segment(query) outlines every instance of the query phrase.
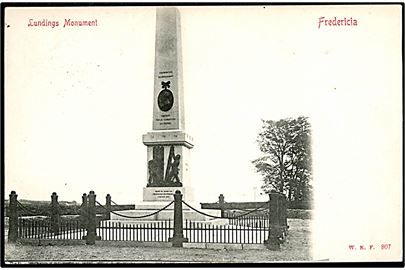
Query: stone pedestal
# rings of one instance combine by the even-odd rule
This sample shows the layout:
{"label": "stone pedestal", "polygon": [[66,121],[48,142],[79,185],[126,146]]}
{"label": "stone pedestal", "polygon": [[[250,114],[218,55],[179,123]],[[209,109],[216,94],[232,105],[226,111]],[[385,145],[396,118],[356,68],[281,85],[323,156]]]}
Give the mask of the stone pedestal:
{"label": "stone pedestal", "polygon": [[192,200],[192,188],[189,184],[190,174],[189,164],[190,150],[193,146],[192,137],[181,131],[157,131],[149,132],[143,136],[143,142],[147,147],[147,185],[143,190],[143,202],[160,201],[171,201],[176,190],[180,190],[184,196],[184,200]]}

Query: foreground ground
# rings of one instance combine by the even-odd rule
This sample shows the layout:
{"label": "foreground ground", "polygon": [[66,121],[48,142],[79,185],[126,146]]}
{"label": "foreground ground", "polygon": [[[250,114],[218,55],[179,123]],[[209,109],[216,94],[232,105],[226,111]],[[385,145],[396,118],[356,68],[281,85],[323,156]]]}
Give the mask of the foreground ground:
{"label": "foreground ground", "polygon": [[225,249],[221,250],[177,248],[130,247],[92,246],[81,245],[79,246],[28,246],[16,244],[5,244],[5,257],[6,263],[45,263],[49,262],[54,263],[85,263],[95,262],[117,263],[121,262],[126,263],[166,263],[184,262],[195,263],[264,263],[276,261],[305,261],[310,260],[310,236],[311,220],[305,219],[289,219],[290,230],[286,242],[282,244],[281,251],[257,250],[229,250]]}

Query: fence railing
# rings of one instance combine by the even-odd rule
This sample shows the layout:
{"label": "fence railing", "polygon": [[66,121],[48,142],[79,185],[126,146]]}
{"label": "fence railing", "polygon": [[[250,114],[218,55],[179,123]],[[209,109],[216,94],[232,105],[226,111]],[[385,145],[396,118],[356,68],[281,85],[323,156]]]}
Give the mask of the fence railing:
{"label": "fence railing", "polygon": [[260,227],[264,227],[268,228],[270,224],[269,220],[269,216],[268,214],[264,215],[259,215],[245,216],[238,218],[239,213],[237,214],[234,213],[230,214],[228,213],[224,215],[226,218],[230,218],[229,220],[229,224],[231,225],[235,225],[251,227],[256,227],[254,228]]}
{"label": "fence railing", "polygon": [[[24,207],[17,199],[17,195],[14,191],[10,193],[9,214],[9,227],[8,238],[9,242],[15,242],[18,238],[45,239],[64,239],[75,240],[84,239],[89,246],[95,244],[95,240],[120,241],[157,242],[171,242],[173,247],[182,247],[185,242],[198,243],[260,244],[264,244],[270,249],[278,250],[287,233],[286,202],[284,195],[277,193],[270,193],[269,201],[260,204],[254,209],[245,210],[241,209],[234,213],[222,211],[220,216],[211,215],[194,208],[182,200],[182,193],[178,189],[174,195],[174,200],[155,212],[138,216],[129,216],[113,211],[111,205],[111,196],[107,194],[105,206],[96,201],[96,194],[92,190],[88,195],[83,193],[82,202],[78,212],[79,217],[75,219],[62,219],[57,193],[52,193],[49,215],[46,219],[30,219],[18,217]],[[188,211],[194,211],[211,219],[228,219],[228,225],[217,225],[189,220],[183,220],[183,204],[187,206]],[[173,220],[154,221],[146,222],[141,218],[153,216],[168,208],[173,204]],[[111,212],[127,219],[139,219],[136,223],[126,223],[114,222],[110,220]],[[96,204],[105,212],[97,215]]]}
{"label": "fence railing", "polygon": [[173,222],[169,220],[164,220],[151,223],[130,224],[126,224],[118,223],[107,221],[101,221],[100,225],[97,229],[97,233],[101,238],[103,240],[126,241],[151,242],[168,242],[172,234],[173,230]]}
{"label": "fence railing", "polygon": [[268,237],[269,230],[268,227],[264,226],[264,223],[260,225],[255,227],[251,226],[245,226],[226,224],[228,225],[216,225],[196,222],[194,221],[186,220],[184,229],[186,238],[188,239],[188,242],[197,243],[219,243],[242,244],[262,244]]}
{"label": "fence railing", "polygon": [[69,220],[61,221],[57,231],[53,230],[51,220],[41,220],[23,219],[19,219],[18,224],[18,237],[24,239],[55,239],[74,240],[78,240],[82,239],[86,234],[86,229],[82,227],[78,220]]}

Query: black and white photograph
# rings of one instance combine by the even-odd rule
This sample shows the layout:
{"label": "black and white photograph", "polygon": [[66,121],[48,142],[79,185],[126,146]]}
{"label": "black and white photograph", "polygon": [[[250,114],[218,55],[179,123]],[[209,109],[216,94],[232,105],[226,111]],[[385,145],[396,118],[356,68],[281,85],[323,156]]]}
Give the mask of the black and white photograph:
{"label": "black and white photograph", "polygon": [[3,110],[2,231],[2,266],[75,265],[164,265],[179,264],[245,266],[286,263],[357,263],[382,262],[403,265],[403,3],[379,4],[257,4],[49,3],[2,3],[3,60],[2,105]]}

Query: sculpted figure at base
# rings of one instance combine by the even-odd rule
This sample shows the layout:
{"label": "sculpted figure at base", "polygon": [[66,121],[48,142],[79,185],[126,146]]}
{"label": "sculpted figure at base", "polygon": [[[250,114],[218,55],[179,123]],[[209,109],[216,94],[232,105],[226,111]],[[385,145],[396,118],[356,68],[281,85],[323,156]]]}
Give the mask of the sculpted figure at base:
{"label": "sculpted figure at base", "polygon": [[149,175],[148,180],[147,187],[154,187],[161,186],[163,182],[164,170],[164,147],[162,146],[154,146],[153,149],[153,159],[148,161],[148,171]]}
{"label": "sculpted figure at base", "polygon": [[178,175],[179,175],[179,168],[181,156],[179,154],[175,155],[174,152],[174,146],[172,146],[171,145],[167,163],[167,168],[165,176],[165,186],[176,187],[181,187],[182,185]]}
{"label": "sculpted figure at base", "polygon": [[180,160],[181,156],[178,154],[174,157],[174,161],[171,164],[171,168],[169,173],[168,176],[167,182],[170,186],[174,186],[178,187],[182,186],[182,183],[180,181],[178,174],[179,174],[179,170]]}
{"label": "sculpted figure at base", "polygon": [[153,159],[148,161],[148,171],[149,175],[148,180],[147,187],[181,187],[182,185],[179,176],[179,168],[181,160],[181,154],[174,155],[174,146],[170,146],[170,151],[168,157],[166,170],[165,175],[163,170],[164,164],[163,160],[164,152],[164,146],[155,146],[153,150]]}

